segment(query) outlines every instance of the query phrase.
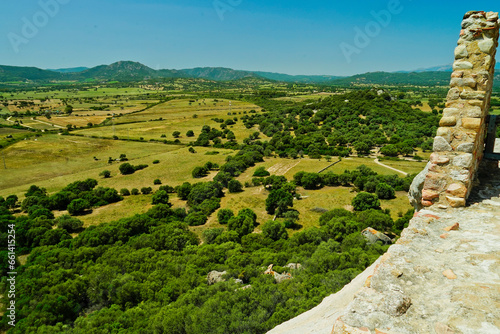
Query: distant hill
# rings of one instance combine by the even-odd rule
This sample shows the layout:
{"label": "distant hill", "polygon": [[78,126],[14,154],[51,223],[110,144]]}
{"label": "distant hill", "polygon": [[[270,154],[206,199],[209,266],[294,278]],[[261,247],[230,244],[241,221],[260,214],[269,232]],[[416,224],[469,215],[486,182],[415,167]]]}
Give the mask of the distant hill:
{"label": "distant hill", "polygon": [[252,72],[258,75],[267,79],[278,81],[288,82],[307,83],[325,83],[342,77],[341,76],[319,75],[291,75],[278,73],[268,72],[262,72],[258,71],[256,72]]}
{"label": "distant hill", "polygon": [[449,85],[450,79],[450,72],[443,72],[435,71],[433,72],[422,72],[400,73],[378,72],[372,72],[339,79],[334,80],[332,83],[338,85],[364,84],[369,85],[405,85],[428,86],[445,86]]}
{"label": "distant hill", "polygon": [[[397,72],[372,72],[345,77],[326,75],[291,75],[278,73],[257,71],[246,71],[220,67],[201,67],[181,70],[169,69],[156,70],[138,62],[126,61],[121,61],[108,65],[102,65],[91,68],[80,67],[52,70],[45,70],[34,67],[0,66],[0,82],[39,82],[64,81],[87,81],[91,80],[108,81],[139,81],[158,78],[198,78],[217,81],[230,81],[250,78],[255,79],[269,80],[292,83],[330,84],[337,85],[387,85],[448,86],[450,78],[451,65],[447,65],[417,70],[410,72],[403,71]],[[500,87],[500,76],[498,73],[495,77],[495,86]],[[500,67],[496,72],[500,73]]]}
{"label": "distant hill", "polygon": [[60,80],[64,80],[64,74],[52,71],[40,69],[35,67],[21,67],[0,65],[0,82],[25,81],[41,81]]}
{"label": "distant hill", "polygon": [[74,73],[81,72],[88,69],[87,67],[74,67],[76,68],[71,68],[53,69],[47,69],[47,70],[56,72],[65,73]]}

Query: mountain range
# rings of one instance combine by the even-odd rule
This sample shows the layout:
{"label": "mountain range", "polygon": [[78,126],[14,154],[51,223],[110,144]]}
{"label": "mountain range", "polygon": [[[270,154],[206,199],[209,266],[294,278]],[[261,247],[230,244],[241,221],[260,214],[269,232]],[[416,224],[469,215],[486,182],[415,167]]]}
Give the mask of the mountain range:
{"label": "mountain range", "polygon": [[[109,65],[102,65],[91,68],[82,67],[47,70],[34,67],[21,67],[0,65],[0,82],[6,83],[11,82],[39,82],[62,81],[138,81],[161,78],[195,78],[219,81],[229,81],[247,78],[255,78],[292,83],[336,84],[341,85],[359,84],[374,85],[378,84],[385,85],[423,85],[427,86],[436,85],[449,85],[451,65],[440,66],[412,71],[386,72],[372,72],[346,77],[326,75],[292,75],[270,72],[237,70],[219,67],[202,67],[178,70],[172,69],[164,69],[156,70],[137,62],[127,61],[120,61]],[[496,74],[496,85],[500,86],[500,76]]]}

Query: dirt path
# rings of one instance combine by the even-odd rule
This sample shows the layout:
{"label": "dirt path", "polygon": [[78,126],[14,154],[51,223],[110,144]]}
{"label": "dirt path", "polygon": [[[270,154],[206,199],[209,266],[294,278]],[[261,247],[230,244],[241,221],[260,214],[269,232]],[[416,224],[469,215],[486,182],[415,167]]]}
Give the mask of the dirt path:
{"label": "dirt path", "polygon": [[55,127],[60,128],[65,128],[65,127],[50,123],[42,121],[32,118],[30,119],[32,120],[39,123]]}
{"label": "dirt path", "polygon": [[377,164],[384,167],[392,170],[402,174],[406,176],[409,174],[405,172],[389,166],[384,164],[380,162],[379,161],[377,157],[376,159],[375,157],[374,162]]}
{"label": "dirt path", "polygon": [[[16,122],[11,120],[12,116],[9,117],[5,120],[12,123],[14,123]],[[27,128],[32,129],[32,127],[25,125],[21,123],[18,124],[21,126]]]}

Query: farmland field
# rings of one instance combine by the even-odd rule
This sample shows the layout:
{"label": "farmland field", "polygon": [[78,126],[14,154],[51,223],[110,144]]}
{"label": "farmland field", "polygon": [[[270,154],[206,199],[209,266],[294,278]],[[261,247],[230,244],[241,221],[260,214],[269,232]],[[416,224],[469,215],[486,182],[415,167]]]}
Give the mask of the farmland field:
{"label": "farmland field", "polygon": [[[239,101],[231,101],[231,115],[228,115],[229,111],[229,100],[218,100],[214,103],[214,99],[205,99],[205,105],[204,106],[201,98],[198,102],[189,102],[189,100],[175,100],[167,102],[146,110],[142,112],[130,114],[119,117],[115,117],[113,121],[114,126],[92,128],[75,131],[76,134],[81,134],[87,136],[94,136],[111,138],[116,135],[118,138],[131,139],[136,139],[143,138],[146,140],[154,139],[159,140],[163,139],[174,140],[172,133],[178,131],[182,134],[179,138],[181,143],[188,143],[195,140],[200,133],[201,128],[206,125],[220,129],[219,123],[212,120],[212,118],[226,119],[235,117],[239,118],[246,112],[253,110],[259,111],[261,108],[255,105]],[[236,124],[229,127],[234,133],[239,142],[257,130],[255,129],[248,129],[244,127],[241,121],[237,121]],[[186,134],[188,130],[193,130],[195,137],[187,137]]]}

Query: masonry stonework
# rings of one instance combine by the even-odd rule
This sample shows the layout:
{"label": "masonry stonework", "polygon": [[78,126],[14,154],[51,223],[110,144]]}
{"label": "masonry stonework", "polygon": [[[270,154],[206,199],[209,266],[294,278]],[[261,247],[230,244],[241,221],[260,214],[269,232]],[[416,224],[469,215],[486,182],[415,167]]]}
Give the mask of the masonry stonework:
{"label": "masonry stonework", "polygon": [[437,204],[442,207],[458,207],[465,206],[468,197],[480,162],[483,157],[486,128],[486,119],[489,111],[495,64],[495,57],[499,34],[499,20],[498,13],[478,11],[472,11],[465,14],[462,24],[462,28],[455,52],[455,60],[445,109],[434,140],[433,153],[430,158],[430,164],[424,182],[421,197],[421,204],[424,208]]}

